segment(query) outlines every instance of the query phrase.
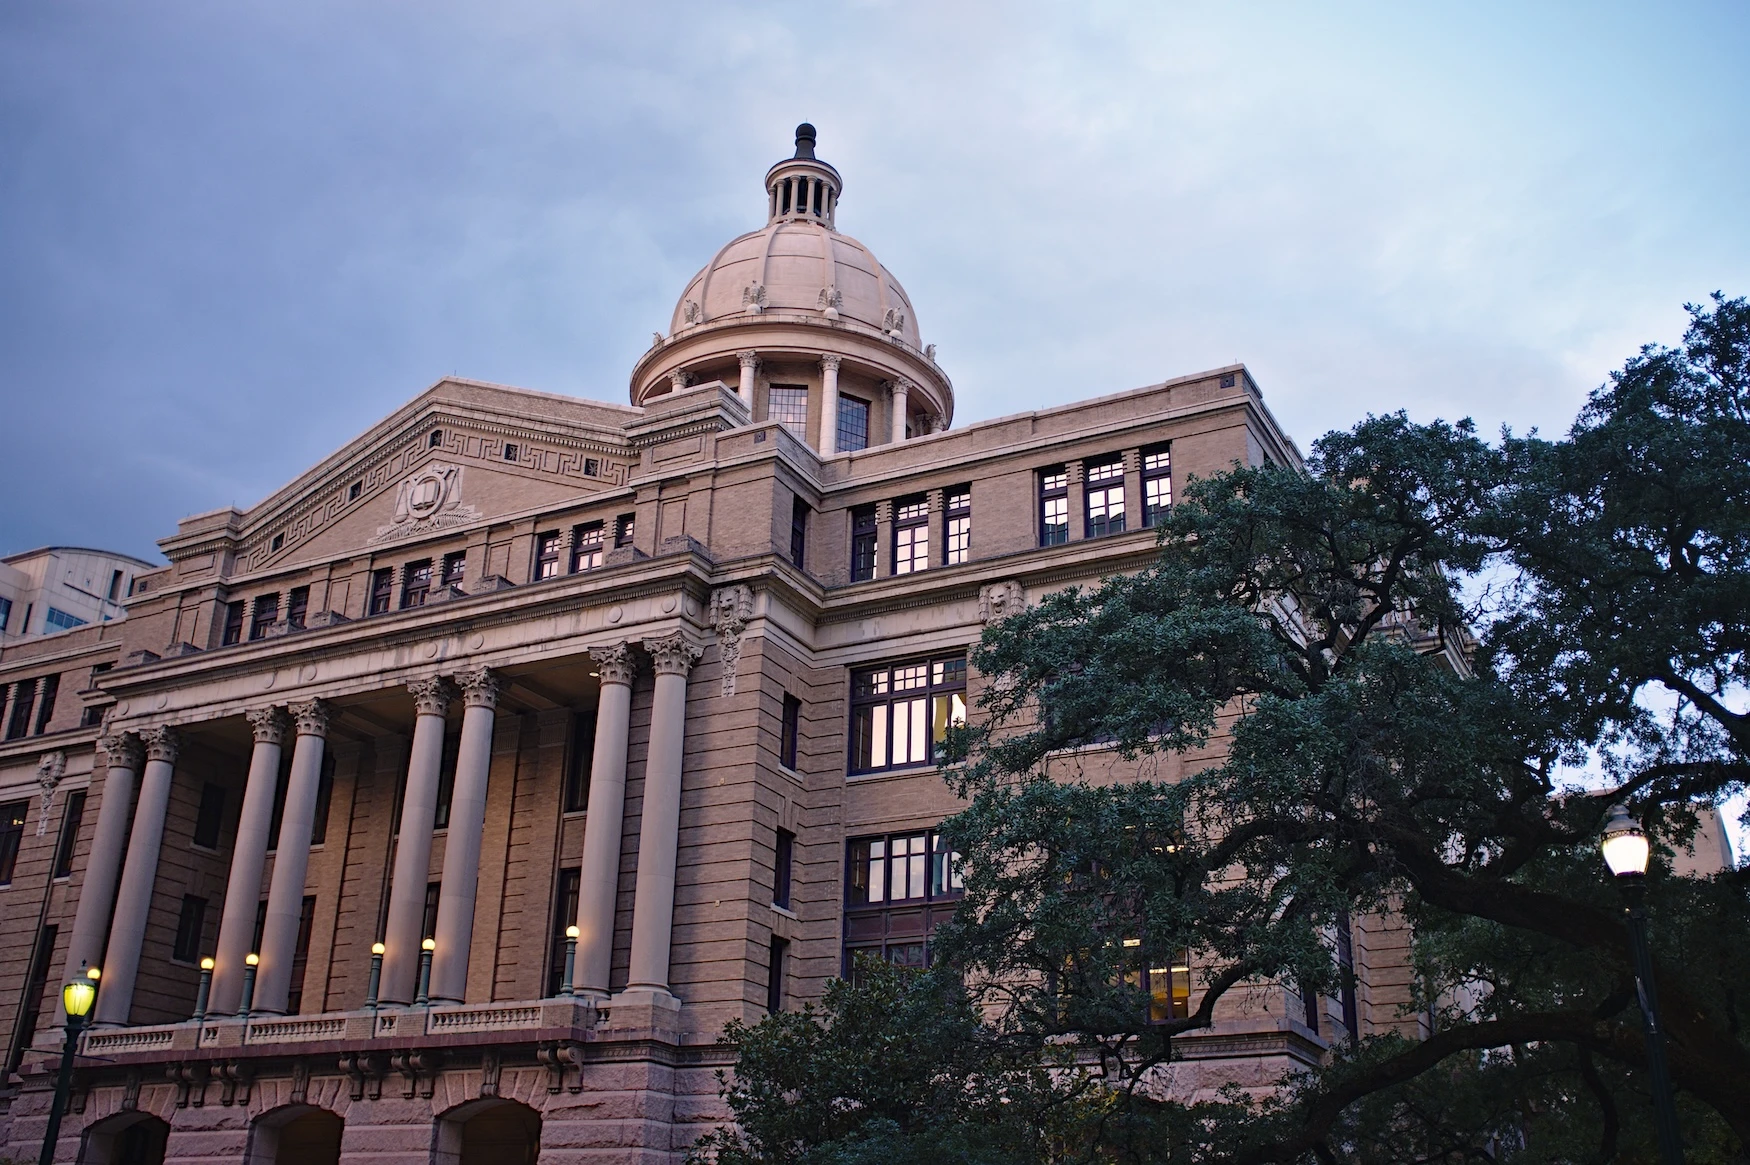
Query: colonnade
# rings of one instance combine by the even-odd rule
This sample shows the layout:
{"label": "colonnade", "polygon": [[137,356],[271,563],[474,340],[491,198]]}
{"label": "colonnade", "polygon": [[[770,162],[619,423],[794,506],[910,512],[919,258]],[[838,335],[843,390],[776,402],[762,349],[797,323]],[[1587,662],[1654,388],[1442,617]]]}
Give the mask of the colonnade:
{"label": "colonnade", "polygon": [[[822,456],[831,456],[838,452],[839,375],[844,358],[836,354],[822,354],[819,359],[822,381],[822,398],[819,451]],[[895,443],[906,441],[910,393],[918,386],[908,378],[898,377],[888,383],[890,427],[890,440]],[[751,411],[753,407],[755,385],[761,358],[755,349],[737,352],[740,370],[737,394]],[[932,417],[929,423],[931,433],[945,429],[945,422],[940,417]],[[676,378],[689,378],[691,374],[678,371],[672,374]],[[683,379],[676,379],[676,389],[681,388]]]}
{"label": "colonnade", "polygon": [[[409,1004],[417,997],[425,903],[448,710],[459,695],[464,708],[446,839],[429,986],[432,1002],[465,1002],[500,676],[480,666],[455,676],[433,676],[408,684],[416,712],[385,924],[379,999],[384,1004]],[[265,914],[251,1013],[284,1014],[288,999],[324,751],[334,709],[327,700],[250,710],[253,746],[221,916],[208,1003],[210,1015],[240,1011],[283,751],[288,734],[295,741]],[[143,733],[116,732],[99,741],[108,759],[93,845],[69,943],[65,975],[70,978],[86,965],[103,967],[94,1020],[99,1024],[126,1025],[131,1009],[178,748],[177,729],[165,725]],[[642,641],[656,674],[642,813],[628,991],[667,995],[679,821],[687,678],[702,649],[679,634]],[[632,686],[639,662],[630,642],[591,651],[601,679],[578,908],[577,989],[599,999],[608,993],[621,850]]]}

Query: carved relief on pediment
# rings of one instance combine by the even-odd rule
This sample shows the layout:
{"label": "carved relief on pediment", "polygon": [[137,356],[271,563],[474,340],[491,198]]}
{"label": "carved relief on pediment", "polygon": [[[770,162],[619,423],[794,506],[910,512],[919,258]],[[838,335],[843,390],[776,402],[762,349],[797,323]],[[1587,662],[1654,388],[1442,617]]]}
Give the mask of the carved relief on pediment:
{"label": "carved relief on pediment", "polygon": [[399,483],[392,523],[379,527],[372,543],[392,541],[448,527],[469,524],[482,516],[477,508],[462,502],[464,467],[442,462],[429,462]]}

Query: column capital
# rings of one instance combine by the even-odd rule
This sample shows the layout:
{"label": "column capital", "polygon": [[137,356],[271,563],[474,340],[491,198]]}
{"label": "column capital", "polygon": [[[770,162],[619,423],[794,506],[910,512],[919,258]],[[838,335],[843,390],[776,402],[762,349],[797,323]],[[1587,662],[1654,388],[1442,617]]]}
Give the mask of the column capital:
{"label": "column capital", "polygon": [[681,635],[677,634],[664,638],[643,640],[643,646],[653,659],[654,669],[658,675],[673,675],[686,676],[704,651]]}
{"label": "column capital", "polygon": [[917,383],[906,376],[895,376],[891,382],[891,389],[895,392],[908,394],[918,388]]}
{"label": "column capital", "polygon": [[449,704],[454,694],[453,685],[442,676],[433,676],[426,679],[409,683],[407,687],[415,700],[417,715],[443,716],[447,714]]}
{"label": "column capital", "polygon": [[750,371],[758,367],[760,360],[758,352],[754,350],[737,351],[737,357],[743,369]]}
{"label": "column capital", "polygon": [[99,746],[105,753],[109,767],[138,771],[143,760],[143,743],[137,733],[129,731],[123,731],[104,736],[99,742]]}
{"label": "column capital", "polygon": [[501,677],[488,667],[481,667],[458,674],[455,678],[463,693],[466,707],[480,707],[495,709],[502,685]]}
{"label": "column capital", "polygon": [[244,714],[252,729],[255,744],[283,745],[289,721],[286,711],[277,705],[248,711]]}
{"label": "column capital", "polygon": [[842,357],[837,354],[821,354],[819,362],[824,372],[836,372],[842,367]]}
{"label": "column capital", "polygon": [[637,661],[628,642],[615,645],[590,649],[591,658],[596,663],[602,685],[615,684],[630,686],[633,682],[637,669]]}
{"label": "column capital", "polygon": [[328,701],[318,698],[302,703],[291,705],[290,712],[296,721],[297,735],[326,738],[333,711],[333,707]]}
{"label": "column capital", "polygon": [[680,392],[691,385],[693,378],[692,373],[682,370],[674,370],[670,375],[672,390],[676,392]]}
{"label": "column capital", "polygon": [[148,760],[174,764],[179,754],[179,738],[176,728],[170,725],[162,725],[144,734],[143,739]]}

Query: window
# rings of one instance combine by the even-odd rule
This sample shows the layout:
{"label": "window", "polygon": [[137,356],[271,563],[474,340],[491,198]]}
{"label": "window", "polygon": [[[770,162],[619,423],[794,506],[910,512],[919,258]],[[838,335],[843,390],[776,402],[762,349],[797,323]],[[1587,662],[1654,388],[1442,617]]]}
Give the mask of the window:
{"label": "window", "polygon": [[435,930],[439,903],[441,895],[441,882],[430,882],[427,887],[425,896],[421,935],[422,939],[427,938],[435,938]]}
{"label": "window", "polygon": [[632,547],[635,535],[635,512],[618,516],[615,520],[614,548]]}
{"label": "window", "polygon": [[597,476],[599,472],[599,461],[595,458],[585,458],[583,465],[583,473],[587,476]]}
{"label": "window", "polygon": [[52,879],[68,878],[71,874],[75,848],[88,795],[87,790],[81,789],[68,794],[61,827],[57,841],[52,870]]}
{"label": "window", "polygon": [[443,587],[461,587],[465,576],[466,551],[447,553],[442,560],[442,572],[440,582]]}
{"label": "window", "polygon": [[894,575],[900,575],[926,569],[929,564],[929,510],[927,497],[922,494],[909,498],[901,499],[894,504]]}
{"label": "window", "polygon": [[1085,466],[1085,479],[1086,536],[1090,538],[1123,532],[1125,528],[1124,487],[1124,471],[1122,455],[1097,461],[1088,461]]}
{"label": "window", "polygon": [[0,633],[9,630],[10,616],[14,602],[10,598],[0,597]]}
{"label": "window", "polygon": [[30,717],[35,703],[37,680],[19,680],[13,687],[13,701],[11,713],[7,721],[5,739],[10,740],[26,736],[30,723]]}
{"label": "window", "polygon": [[794,771],[797,766],[801,701],[795,695],[785,694],[783,698],[780,737],[780,764]]}
{"label": "window", "polygon": [[1142,450],[1141,458],[1144,492],[1144,525],[1151,527],[1163,522],[1170,510],[1172,499],[1169,446],[1163,445]]}
{"label": "window", "polygon": [[440,429],[435,429],[428,435],[428,448],[437,448],[441,445],[443,438],[443,431]]}
{"label": "window", "polygon": [[790,537],[790,557],[793,564],[799,569],[805,569],[806,536],[809,507],[800,497],[793,498]]}
{"label": "window", "polygon": [[61,630],[69,629],[85,624],[87,621],[50,606],[47,610],[44,621],[46,634],[48,629]]}
{"label": "window", "polygon": [[514,462],[518,460],[519,452],[519,446],[515,443],[506,442],[503,448],[503,460],[510,462]]}
{"label": "window", "polygon": [[553,917],[550,930],[546,996],[550,998],[558,995],[563,985],[564,968],[566,951],[566,929],[575,923],[578,909],[580,886],[580,868],[559,869],[555,893]]}
{"label": "window", "polygon": [[124,576],[124,572],[120,570],[113,570],[107,593],[108,600],[112,602],[119,601]]}
{"label": "window", "polygon": [[226,794],[223,786],[209,782],[203,785],[192,841],[194,845],[209,849],[218,848]]}
{"label": "window", "polygon": [[173,942],[172,959],[185,963],[196,963],[201,956],[203,932],[208,899],[193,895],[183,895],[177,928]]}
{"label": "window", "polygon": [[837,451],[842,452],[865,450],[868,446],[870,406],[868,402],[841,394],[837,419]]}
{"label": "window", "polygon": [[288,594],[286,620],[289,626],[295,629],[304,629],[308,609],[310,588],[305,586],[293,588]]}
{"label": "window", "polygon": [[285,535],[283,531],[275,534],[270,542],[270,553],[276,553],[283,548],[285,541]]}
{"label": "window", "polygon": [[[100,726],[105,709],[100,706],[87,706],[82,710],[81,726]],[[87,688],[98,689],[100,677],[113,670],[113,662],[98,663],[92,667]],[[4,705],[4,689],[0,687],[0,706]]]}
{"label": "window", "polygon": [[39,933],[27,985],[23,1011],[18,1030],[15,1034],[7,1065],[8,1071],[16,1071],[25,1052],[33,1044],[47,986],[50,966],[58,936],[58,926],[51,924],[43,926]]}
{"label": "window", "polygon": [[587,809],[596,727],[596,711],[579,714],[576,719],[571,761],[567,770],[563,804],[563,812],[581,812]]}
{"label": "window", "polygon": [[245,611],[245,603],[240,601],[226,603],[221,645],[232,645],[241,642]]}
{"label": "window", "polygon": [[363,481],[358,481],[351,484],[348,489],[347,497],[349,502],[356,500],[362,495]]}
{"label": "window", "polygon": [[788,909],[791,903],[791,887],[794,855],[795,835],[791,832],[781,828],[776,831],[774,859],[774,877],[772,901],[773,905]]}
{"label": "window", "polygon": [[806,386],[772,384],[770,388],[768,400],[768,420],[778,422],[800,439],[806,439],[806,427],[808,404],[808,390]]}
{"label": "window", "polygon": [[390,611],[393,591],[393,568],[382,568],[371,572],[371,588],[367,613],[372,616]]}
{"label": "window", "polygon": [[267,847],[268,853],[277,850],[289,788],[290,773],[293,756],[293,749],[283,749],[278,770]]}
{"label": "window", "polygon": [[863,581],[875,578],[878,535],[876,506],[867,505],[853,508],[851,512],[852,534],[851,576],[853,581]]}
{"label": "window", "polygon": [[249,638],[253,641],[264,637],[268,628],[278,620],[280,595],[276,592],[257,596],[253,604]]}
{"label": "window", "polygon": [[970,561],[971,503],[971,486],[961,486],[948,489],[945,493],[944,501],[945,515],[945,564],[953,565]]}
{"label": "window", "polygon": [[17,801],[0,805],[0,885],[9,885],[12,880],[19,849],[21,843],[28,805],[28,801]]}
{"label": "window", "polygon": [[1039,477],[1040,546],[1060,545],[1067,542],[1069,532],[1068,509],[1068,476],[1066,466],[1055,466],[1041,471]]}
{"label": "window", "polygon": [[[1149,994],[1149,1022],[1163,1022],[1189,1016],[1190,972],[1188,950],[1181,948],[1172,952],[1166,966],[1160,967],[1146,965],[1126,973],[1125,982]],[[1140,948],[1141,942],[1137,939],[1127,939],[1124,946]]]}
{"label": "window", "polygon": [[859,773],[936,763],[949,725],[964,725],[966,706],[966,663],[964,655],[852,672],[852,732],[850,772]]}
{"label": "window", "polygon": [[266,898],[259,900],[253,929],[249,952],[259,954],[264,936],[267,905],[268,905]]}
{"label": "window", "polygon": [[423,606],[429,596],[432,579],[432,561],[430,558],[407,563],[404,568],[400,608],[405,609]]}
{"label": "window", "polygon": [[59,674],[52,674],[42,678],[40,685],[40,697],[33,732],[37,735],[43,734],[52,718],[58,694]]}
{"label": "window", "polygon": [[1337,917],[1335,951],[1342,983],[1340,997],[1343,1024],[1352,1043],[1359,1041],[1359,1021],[1352,928],[1349,915],[1345,910]]}
{"label": "window", "polygon": [[312,896],[306,896],[302,899],[298,926],[290,971],[290,981],[288,989],[287,1014],[300,1014],[308,960],[308,954],[314,926],[314,915],[316,899]]}
{"label": "window", "polygon": [[783,1011],[785,976],[789,944],[788,940],[774,936],[770,941],[766,1006],[769,1013],[777,1013]]}
{"label": "window", "polygon": [[312,846],[324,844],[332,797],[334,769],[334,755],[325,750],[319,775],[316,800],[313,813],[311,842]]}
{"label": "window", "polygon": [[459,728],[446,730],[440,769],[433,829],[444,829],[448,828],[452,801],[455,776],[458,762],[460,737]]}
{"label": "window", "polygon": [[928,964],[928,940],[933,928],[952,913],[953,903],[965,893],[959,858],[934,831],[922,830],[909,833],[854,839],[848,843],[846,916],[842,974],[854,976],[856,955],[863,954],[910,967],[922,967]]}
{"label": "window", "polygon": [[600,521],[576,526],[573,531],[573,545],[570,567],[572,574],[598,568],[603,564],[605,533],[604,524]]}

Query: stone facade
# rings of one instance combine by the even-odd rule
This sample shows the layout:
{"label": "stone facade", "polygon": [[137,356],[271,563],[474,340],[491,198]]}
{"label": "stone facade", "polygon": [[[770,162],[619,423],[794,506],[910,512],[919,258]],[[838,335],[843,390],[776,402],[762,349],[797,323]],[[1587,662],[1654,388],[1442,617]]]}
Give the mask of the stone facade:
{"label": "stone facade", "polygon": [[[851,898],[877,838],[889,863],[957,807],[930,761],[929,727],[979,691],[954,665],[987,624],[1054,589],[1141,566],[1154,552],[1146,499],[1237,463],[1299,462],[1241,365],[951,430],[952,390],[919,333],[890,276],[803,293],[812,274],[731,245],[738,276],[768,263],[745,305],[689,283],[674,324],[633,373],[633,408],[455,379],[439,382],[258,506],[195,515],[160,543],[171,564],[139,578],[125,618],[8,650],[0,683],[60,675],[61,698],[43,735],[0,741],[0,814],[17,811],[17,846],[0,906],[12,942],[0,948],[0,1009],[12,1036],[5,1154],[33,1156],[45,1125],[58,1032],[57,988],[85,962],[105,970],[59,1151],[66,1161],[533,1161],[623,1161],[672,1163],[716,1119],[722,1025],[814,999],[855,948],[919,958],[934,904],[952,907],[952,883],[895,866],[881,903]],[[1260,1089],[1321,1054],[1345,1020],[1342,1000],[1307,1005],[1285,988],[1262,984],[1236,1001],[1175,1069],[1175,1086],[1193,1095],[1232,1081]],[[768,236],[805,231],[855,267],[867,250],[834,240],[839,176],[812,158],[812,134],[768,176]],[[1407,975],[1391,927],[1368,919],[1354,933],[1360,1029],[1402,1026]],[[855,388],[873,401],[865,447],[842,450],[832,418]],[[872,704],[852,680],[874,666],[915,664],[883,675],[929,695]],[[1083,758],[1097,780],[1124,780],[1133,769],[1099,748]],[[202,957],[215,959],[207,1014],[193,1021]],[[1046,503],[1060,477],[1068,528],[1057,541]],[[1220,753],[1158,760],[1166,776]],[[776,417],[772,385],[801,391]]]}

